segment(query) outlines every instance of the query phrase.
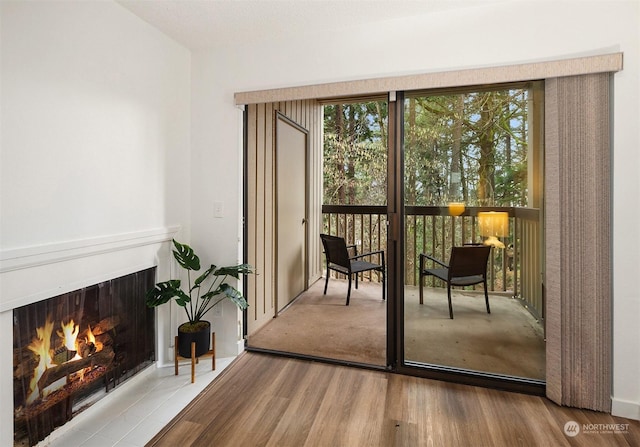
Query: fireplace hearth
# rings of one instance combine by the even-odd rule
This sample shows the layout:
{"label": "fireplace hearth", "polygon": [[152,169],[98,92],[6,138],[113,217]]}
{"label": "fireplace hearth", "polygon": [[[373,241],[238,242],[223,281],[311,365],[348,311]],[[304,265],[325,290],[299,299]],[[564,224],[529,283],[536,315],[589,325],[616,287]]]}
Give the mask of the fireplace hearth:
{"label": "fireplace hearth", "polygon": [[70,420],[120,383],[155,362],[155,311],[145,306],[145,293],[155,284],[155,267],[14,309],[13,363],[14,369],[14,446],[33,446],[57,428]]}

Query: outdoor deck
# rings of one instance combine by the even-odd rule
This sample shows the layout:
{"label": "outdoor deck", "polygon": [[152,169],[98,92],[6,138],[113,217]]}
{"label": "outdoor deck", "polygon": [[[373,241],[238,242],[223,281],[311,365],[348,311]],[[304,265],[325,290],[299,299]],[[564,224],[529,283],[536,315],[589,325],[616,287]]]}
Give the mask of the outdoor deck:
{"label": "outdoor deck", "polygon": [[[544,320],[544,302],[542,282],[542,240],[540,236],[540,210],[532,208],[508,207],[467,207],[460,217],[449,216],[448,207],[412,206],[406,208],[407,214],[404,227],[405,243],[405,273],[404,284],[408,286],[418,286],[418,257],[420,253],[431,254],[447,262],[451,246],[482,241],[478,231],[477,213],[484,211],[500,211],[509,213],[509,236],[503,239],[506,249],[493,249],[488,270],[490,291],[505,292],[519,300],[536,319]],[[324,232],[345,237],[347,244],[359,244],[359,253],[386,249],[387,231],[387,206],[364,206],[322,205]],[[376,274],[366,273],[363,280],[378,281]],[[433,279],[427,279],[427,286],[438,287],[442,285]]]}

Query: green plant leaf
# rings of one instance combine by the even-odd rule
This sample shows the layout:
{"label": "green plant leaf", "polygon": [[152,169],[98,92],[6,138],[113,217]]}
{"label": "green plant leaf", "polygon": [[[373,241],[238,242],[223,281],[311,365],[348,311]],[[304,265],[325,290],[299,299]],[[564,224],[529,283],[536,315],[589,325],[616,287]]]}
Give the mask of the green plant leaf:
{"label": "green plant leaf", "polygon": [[205,281],[210,274],[216,270],[216,266],[215,265],[211,265],[206,271],[195,280],[194,285],[192,288],[192,290],[200,286],[201,283]]}
{"label": "green plant leaf", "polygon": [[251,265],[247,264],[241,264],[239,265],[222,267],[213,273],[217,276],[221,276],[226,275],[231,276],[239,280],[240,274],[249,274],[253,273],[253,269]]}
{"label": "green plant leaf", "polygon": [[196,271],[200,270],[200,262],[199,257],[195,254],[193,249],[189,246],[185,244],[181,244],[173,239],[175,250],[173,251],[174,257],[179,264],[184,268],[188,270],[192,270]]}
{"label": "green plant leaf", "polygon": [[[187,275],[189,279],[189,289],[187,293],[181,289],[181,281],[176,279],[159,283],[152,289],[147,292],[147,298],[146,302],[149,307],[155,307],[174,299],[178,305],[184,308],[189,321],[198,321],[210,309],[224,299],[229,298],[238,307],[243,310],[248,307],[248,303],[239,291],[226,283],[220,284],[228,276],[239,279],[240,275],[253,273],[253,269],[249,263],[219,268],[212,264],[204,273],[200,274],[192,285],[189,271],[200,271],[200,260],[191,247],[173,240],[175,250],[173,251],[174,257],[181,267],[188,271]],[[208,287],[208,291],[204,295],[200,295],[200,288],[206,280],[214,276]],[[197,289],[197,294],[193,292]]]}
{"label": "green plant leaf", "polygon": [[182,307],[186,306],[187,303],[191,301],[191,297],[181,290],[178,290],[178,291],[175,296],[175,300],[178,305]]}
{"label": "green plant leaf", "polygon": [[181,280],[171,280],[163,282],[157,284],[146,293],[146,303],[148,307],[153,307],[158,306],[167,302],[173,298],[185,293],[180,288]]}
{"label": "green plant leaf", "polygon": [[243,310],[247,308],[248,304],[246,300],[242,294],[237,289],[225,283],[220,285],[219,289],[230,299],[235,303],[237,307]]}

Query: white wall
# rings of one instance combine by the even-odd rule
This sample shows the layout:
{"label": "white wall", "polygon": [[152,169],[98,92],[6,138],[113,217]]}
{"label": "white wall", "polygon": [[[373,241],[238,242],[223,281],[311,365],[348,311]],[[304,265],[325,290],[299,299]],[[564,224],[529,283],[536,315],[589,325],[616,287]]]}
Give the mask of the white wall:
{"label": "white wall", "polygon": [[188,173],[173,178],[167,175],[186,166],[189,159],[189,52],[118,6],[103,2],[2,2],[2,189],[1,244],[3,250],[147,229],[180,222],[189,209]]}
{"label": "white wall", "polygon": [[[188,239],[190,223],[190,52],[118,5],[110,2],[0,2],[1,105],[0,296],[0,355],[5,359],[12,357],[12,308],[20,305],[157,264],[160,277],[168,275],[168,240],[182,227],[179,237]],[[0,445],[13,445],[13,406],[2,404],[0,411]],[[12,364],[5,361],[0,364],[0,400],[5,403],[13,401]],[[165,325],[168,309],[160,310],[160,324]],[[160,356],[168,349],[160,339]]]}
{"label": "white wall", "polygon": [[[635,283],[640,263],[640,240],[637,236],[640,204],[640,177],[636,172],[640,162],[640,128],[637,124],[640,108],[639,76],[640,36],[640,11],[638,2],[632,0],[623,2],[527,1],[501,4],[371,25],[331,31],[321,35],[295,35],[291,40],[267,41],[241,46],[228,42],[224,48],[193,54],[193,201],[210,205],[218,196],[233,208],[241,203],[240,183],[231,178],[231,172],[212,172],[212,162],[229,166],[239,163],[239,127],[233,102],[233,92],[401,74],[510,64],[623,51],[625,70],[615,75],[614,114],[614,362],[613,413],[640,419],[640,328],[637,322],[640,311],[640,293]],[[219,249],[218,255],[231,261],[236,255],[234,243],[229,236],[238,223],[214,222],[209,211],[201,214],[194,209],[192,217],[194,239]],[[214,186],[212,190],[203,191],[204,183]],[[235,211],[227,219],[234,219]]]}
{"label": "white wall", "polygon": [[[640,419],[640,330],[640,295],[634,281],[640,261],[639,216],[640,178],[635,171],[640,164],[639,90],[640,16],[638,2],[520,2],[360,27],[319,35],[296,35],[293,40],[265,41],[242,47],[228,41],[224,49],[192,54],[114,3],[106,2],[0,2],[0,194],[0,359],[11,354],[11,306],[82,285],[89,280],[118,275],[145,265],[160,263],[160,276],[168,275],[169,244],[161,242],[182,228],[177,237],[184,241],[192,240],[203,260],[220,264],[236,262],[241,210],[241,119],[232,97],[236,91],[374,77],[395,74],[517,63],[612,51],[625,53],[625,69],[615,76],[614,191],[614,413]],[[223,307],[224,318],[214,320],[224,356],[237,348],[238,331],[233,304]],[[11,405],[0,405],[0,445],[10,445],[13,419]],[[6,362],[0,365],[0,401],[12,401],[12,371]],[[213,218],[213,201],[224,202],[224,218]],[[174,326],[163,308],[160,321],[166,331]],[[171,172],[182,172],[182,177],[170,177]]]}

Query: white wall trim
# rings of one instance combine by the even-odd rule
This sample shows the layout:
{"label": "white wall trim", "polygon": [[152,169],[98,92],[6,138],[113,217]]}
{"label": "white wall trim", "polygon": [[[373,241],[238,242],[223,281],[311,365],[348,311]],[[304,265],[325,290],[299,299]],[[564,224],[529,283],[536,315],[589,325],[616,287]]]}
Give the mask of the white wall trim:
{"label": "white wall trim", "polygon": [[614,416],[623,417],[636,420],[640,420],[640,402],[633,402],[612,398],[612,405],[611,414]]}
{"label": "white wall trim", "polygon": [[72,260],[80,258],[169,241],[176,235],[180,228],[179,226],[171,226],[134,232],[61,242],[0,251],[0,274],[12,271]]}

